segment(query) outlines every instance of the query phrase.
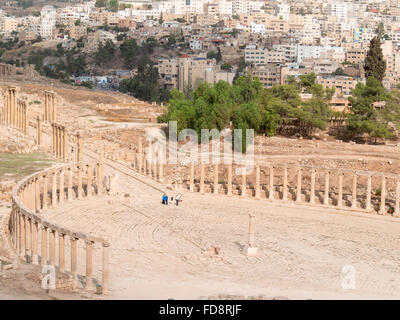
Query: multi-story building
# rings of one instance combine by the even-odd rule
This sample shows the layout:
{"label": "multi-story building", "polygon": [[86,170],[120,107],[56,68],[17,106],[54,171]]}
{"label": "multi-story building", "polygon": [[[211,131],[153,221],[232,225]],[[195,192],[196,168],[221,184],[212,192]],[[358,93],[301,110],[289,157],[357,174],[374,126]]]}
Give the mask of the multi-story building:
{"label": "multi-story building", "polygon": [[248,71],[253,79],[257,77],[262,84],[263,84],[264,88],[270,88],[274,86],[272,85],[279,84],[284,84],[286,73],[288,72],[288,68],[284,65],[273,63],[268,64],[258,65],[252,65],[248,67]]}
{"label": "multi-story building", "polygon": [[40,36],[44,39],[51,39],[53,35],[53,30],[55,29],[56,21],[56,11],[54,7],[52,6],[44,6],[41,11],[40,33]]}
{"label": "multi-story building", "polygon": [[257,47],[253,45],[254,46],[247,46],[245,50],[245,62],[257,65],[261,64],[276,63],[282,63],[286,61],[285,51],[279,51],[264,49],[258,49]]}
{"label": "multi-story building", "polygon": [[204,57],[195,57],[185,54],[176,59],[160,59],[158,62],[158,67],[159,73],[166,86],[172,88],[178,88],[178,90],[183,91],[189,88],[195,89],[200,82],[207,82],[212,84],[221,80],[226,81],[231,84],[232,84],[235,73],[233,72],[221,70],[216,64],[215,59],[208,59]]}
{"label": "multi-story building", "polygon": [[347,96],[351,95],[351,91],[356,87],[357,83],[361,81],[361,79],[360,78],[356,78],[344,76],[318,76],[316,80],[317,83],[321,84],[325,88],[335,88],[335,96]]}

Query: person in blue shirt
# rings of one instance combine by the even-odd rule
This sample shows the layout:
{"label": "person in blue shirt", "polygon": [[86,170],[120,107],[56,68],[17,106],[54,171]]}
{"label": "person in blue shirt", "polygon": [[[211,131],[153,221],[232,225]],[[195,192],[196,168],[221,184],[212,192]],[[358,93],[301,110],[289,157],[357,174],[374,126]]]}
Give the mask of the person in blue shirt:
{"label": "person in blue shirt", "polygon": [[162,204],[168,205],[168,196],[164,193],[162,197]]}

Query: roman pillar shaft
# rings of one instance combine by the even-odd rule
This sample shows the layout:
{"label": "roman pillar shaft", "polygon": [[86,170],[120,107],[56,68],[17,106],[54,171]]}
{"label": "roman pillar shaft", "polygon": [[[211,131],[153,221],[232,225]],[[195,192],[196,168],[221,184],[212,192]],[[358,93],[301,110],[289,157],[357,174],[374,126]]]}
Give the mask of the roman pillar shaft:
{"label": "roman pillar shaft", "polygon": [[71,269],[72,281],[72,285],[73,289],[76,289],[77,287],[77,238],[71,236],[70,240],[71,256]]}
{"label": "roman pillar shaft", "polygon": [[396,180],[396,191],[395,206],[393,216],[400,216],[400,180]]}
{"label": "roman pillar shaft", "polygon": [[337,205],[340,209],[342,207],[343,203],[343,173],[341,172],[339,172],[338,179],[338,196]]}
{"label": "roman pillar shaft", "polygon": [[41,121],[40,116],[38,116],[37,119],[37,143],[40,147],[42,144],[42,139],[43,141],[42,134],[42,119]]}
{"label": "roman pillar shaft", "polygon": [[41,208],[41,204],[40,187],[40,181],[38,176],[35,181],[35,213],[40,212]]}
{"label": "roman pillar shaft", "polygon": [[32,236],[32,263],[37,265],[38,263],[38,223],[37,221],[33,221]]}
{"label": "roman pillar shaft", "polygon": [[59,233],[59,271],[62,273],[64,273],[65,269],[65,236],[63,233]]}
{"label": "roman pillar shaft", "polygon": [[247,180],[247,168],[245,164],[241,169],[242,173],[241,174],[241,197],[246,197],[247,195],[247,183],[246,178]]}
{"label": "roman pillar shaft", "polygon": [[107,294],[108,293],[108,289],[109,269],[109,244],[107,243],[103,243],[103,255],[102,274],[102,280],[103,294]]}
{"label": "roman pillar shaft", "polygon": [[274,200],[274,168],[272,164],[269,167],[269,200]]}
{"label": "roman pillar shaft", "polygon": [[92,195],[92,170],[93,170],[91,165],[89,163],[87,166],[87,197],[93,196]]}
{"label": "roman pillar shaft", "polygon": [[65,193],[64,190],[65,190],[64,183],[64,174],[65,174],[63,169],[61,169],[59,173],[59,203],[61,206],[64,202]]}
{"label": "roman pillar shaft", "polygon": [[82,199],[82,167],[80,164],[77,168],[78,172],[77,187],[78,198],[79,200]]}
{"label": "roman pillar shaft", "polygon": [[283,185],[282,196],[282,200],[284,201],[288,200],[288,170],[287,166],[284,166],[283,169]]}
{"label": "roman pillar shaft", "polygon": [[92,280],[93,282],[92,275],[93,271],[92,262],[92,252],[93,242],[91,241],[86,241],[86,286],[86,290],[92,290]]}
{"label": "roman pillar shaft", "polygon": [[260,166],[257,162],[256,167],[256,174],[255,181],[256,179],[255,186],[255,197],[256,199],[260,199]]}
{"label": "roman pillar shaft", "polygon": [[232,164],[228,164],[228,169],[227,186],[227,194],[228,196],[232,196]]}
{"label": "roman pillar shaft", "polygon": [[380,206],[379,213],[380,214],[382,215],[386,213],[386,206],[385,202],[386,194],[386,177],[383,175],[382,175],[381,190]]}
{"label": "roman pillar shaft", "polygon": [[190,175],[189,188],[190,192],[194,192],[194,164],[192,160],[190,163]]}
{"label": "roman pillar shaft", "polygon": [[248,246],[251,247],[255,247],[255,231],[254,227],[255,221],[255,215],[253,214],[249,214],[249,227],[248,242]]}
{"label": "roman pillar shaft", "polygon": [[330,190],[329,185],[329,171],[326,171],[325,174],[325,182],[324,199],[324,205],[329,205],[329,188]]}
{"label": "roman pillar shaft", "polygon": [[68,170],[68,179],[67,196],[67,200],[69,201],[73,200],[73,169],[74,168],[70,167],[66,170]]}
{"label": "roman pillar shaft", "polygon": [[203,194],[204,194],[204,187],[205,171],[205,167],[204,163],[201,162],[200,165],[200,193]]}
{"label": "roman pillar shaft", "polygon": [[101,165],[99,162],[96,167],[97,173],[96,172],[97,180],[97,193],[98,195],[102,195],[103,191],[103,177],[101,173]]}
{"label": "roman pillar shaft", "polygon": [[310,203],[313,204],[315,203],[315,183],[316,173],[316,169],[312,168],[311,171],[311,180],[310,197]]}
{"label": "roman pillar shaft", "polygon": [[22,257],[25,258],[26,252],[26,239],[25,222],[25,217],[21,212],[20,219],[21,239],[21,248],[20,252]]}
{"label": "roman pillar shaft", "polygon": [[300,202],[303,200],[301,199],[302,195],[301,191],[302,185],[302,168],[297,168],[297,179],[296,196],[296,202]]}
{"label": "roman pillar shaft", "polygon": [[28,263],[28,256],[31,260],[32,258],[32,230],[31,219],[27,217],[25,217],[25,221],[26,237],[26,260]]}
{"label": "roman pillar shaft", "polygon": [[352,208],[357,208],[357,173],[354,173],[352,183]]}
{"label": "roman pillar shaft", "polygon": [[47,227],[43,226],[42,225],[41,236],[42,240],[41,241],[41,264],[42,266],[46,266],[47,264]]}
{"label": "roman pillar shaft", "polygon": [[366,200],[365,209],[369,211],[371,210],[371,199],[372,183],[372,179],[371,175],[368,175],[367,178],[367,185],[366,196]]}
{"label": "roman pillar shaft", "polygon": [[49,263],[51,266],[55,266],[55,230],[49,229]]}
{"label": "roman pillar shaft", "polygon": [[217,195],[219,191],[218,189],[219,187],[218,179],[219,173],[219,166],[218,164],[214,164],[214,188],[213,193]]}
{"label": "roman pillar shaft", "polygon": [[52,206],[54,209],[57,204],[57,173],[54,171],[52,174],[52,185],[51,202]]}

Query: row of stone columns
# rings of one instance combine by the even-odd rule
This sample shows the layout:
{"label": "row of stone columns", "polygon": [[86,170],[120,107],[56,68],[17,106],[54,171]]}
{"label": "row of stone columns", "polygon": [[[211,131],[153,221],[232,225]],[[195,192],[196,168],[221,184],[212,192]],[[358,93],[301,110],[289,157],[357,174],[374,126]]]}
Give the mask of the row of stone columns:
{"label": "row of stone columns", "polygon": [[24,100],[18,99],[17,104],[16,111],[15,109],[16,115],[16,120],[15,127],[26,135],[28,134],[29,122],[28,108],[26,103]]}
{"label": "row of stone columns", "polygon": [[[305,168],[297,167],[295,194],[295,202],[302,203],[307,202],[302,199],[303,195],[303,170],[309,169],[310,173],[310,196],[308,201],[311,205],[316,203],[316,191],[315,187],[316,177],[316,168]],[[279,199],[274,195],[275,186],[274,181],[274,165],[269,166],[268,200],[273,200],[288,200],[288,168],[285,166],[278,166],[282,171],[282,197]],[[357,203],[357,188],[358,174],[354,172],[352,178],[351,209],[364,209],[368,211],[372,210],[371,200],[372,175],[367,175],[366,196],[364,202],[364,208],[359,207]],[[337,175],[337,188],[336,207],[341,208],[345,207],[343,203],[343,184],[344,172],[339,171]],[[378,214],[386,214],[386,177],[382,175],[380,187],[381,191]],[[325,180],[323,194],[323,205],[330,205],[329,201],[329,197],[331,193],[330,180],[330,170],[324,170]],[[260,179],[261,171],[260,166],[256,163],[255,172],[254,198],[261,199],[261,190]],[[245,198],[248,194],[248,189],[246,167],[241,168],[240,196]],[[220,165],[214,163],[213,168],[213,194],[219,194],[219,171]],[[232,182],[233,174],[232,163],[227,165],[227,178],[226,187],[228,196],[232,196]],[[199,181],[199,193],[205,193],[205,165],[201,163],[198,165],[200,174]],[[394,208],[394,216],[400,215],[400,181],[396,181],[396,196]],[[195,179],[194,175],[195,169],[195,165],[191,161],[189,171],[189,188],[190,192],[195,192]]]}
{"label": "row of stone columns", "polygon": [[150,143],[147,153],[144,149],[141,139],[139,141],[138,151],[135,154],[134,159],[133,166],[138,172],[159,180],[163,180],[164,174],[164,164],[160,160],[157,153],[153,154]]}
{"label": "row of stone columns", "polygon": [[12,86],[6,88],[4,95],[4,103],[1,121],[5,124],[20,130],[27,134],[28,125],[28,112],[27,107],[25,101],[18,99],[17,98],[19,94],[19,88]]}
{"label": "row of stone columns", "polygon": [[[102,181],[103,168],[101,163],[81,165],[74,167],[68,167],[53,169],[37,174],[21,183],[16,193],[13,193],[12,213],[10,219],[10,231],[12,240],[19,254],[29,262],[39,265],[39,230],[41,239],[40,258],[41,266],[50,265],[56,267],[56,236],[58,236],[58,268],[59,272],[65,273],[65,236],[69,234],[71,253],[71,272],[73,283],[73,287],[77,287],[77,242],[80,238],[86,241],[86,286],[87,290],[92,290],[93,264],[93,246],[96,241],[102,243],[103,257],[102,266],[103,276],[102,274],[103,294],[108,292],[109,255],[108,251],[109,245],[106,241],[88,238],[58,227],[46,222],[43,215],[39,216],[35,213],[52,206],[63,203],[65,192],[67,201],[75,198],[73,187],[77,189],[78,199],[83,196],[89,196],[93,194],[93,169],[95,168],[98,182]],[[82,175],[84,169],[87,179],[87,185],[86,192],[83,192]],[[96,187],[98,195],[102,193],[102,182]],[[51,179],[52,185],[49,199],[48,180]],[[67,172],[67,185],[64,184],[64,177]],[[73,185],[73,180],[77,181],[77,185]]]}
{"label": "row of stone columns", "polygon": [[57,113],[55,101],[55,93],[52,91],[44,91],[44,121],[50,123],[52,123],[57,121]]}
{"label": "row of stone columns", "polygon": [[[54,123],[52,123],[51,149],[51,154],[55,157],[60,160],[65,161],[67,160],[67,154],[68,150],[67,146],[68,144],[66,130],[64,126]],[[39,131],[38,134],[40,134]]]}

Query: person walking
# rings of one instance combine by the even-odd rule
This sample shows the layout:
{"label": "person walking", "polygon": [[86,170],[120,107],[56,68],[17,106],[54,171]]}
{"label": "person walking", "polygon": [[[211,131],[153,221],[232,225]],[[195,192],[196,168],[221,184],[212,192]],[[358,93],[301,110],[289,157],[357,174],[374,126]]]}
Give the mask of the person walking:
{"label": "person walking", "polygon": [[180,205],[179,204],[180,199],[181,201],[181,194],[177,194],[175,198],[176,200],[176,206]]}

